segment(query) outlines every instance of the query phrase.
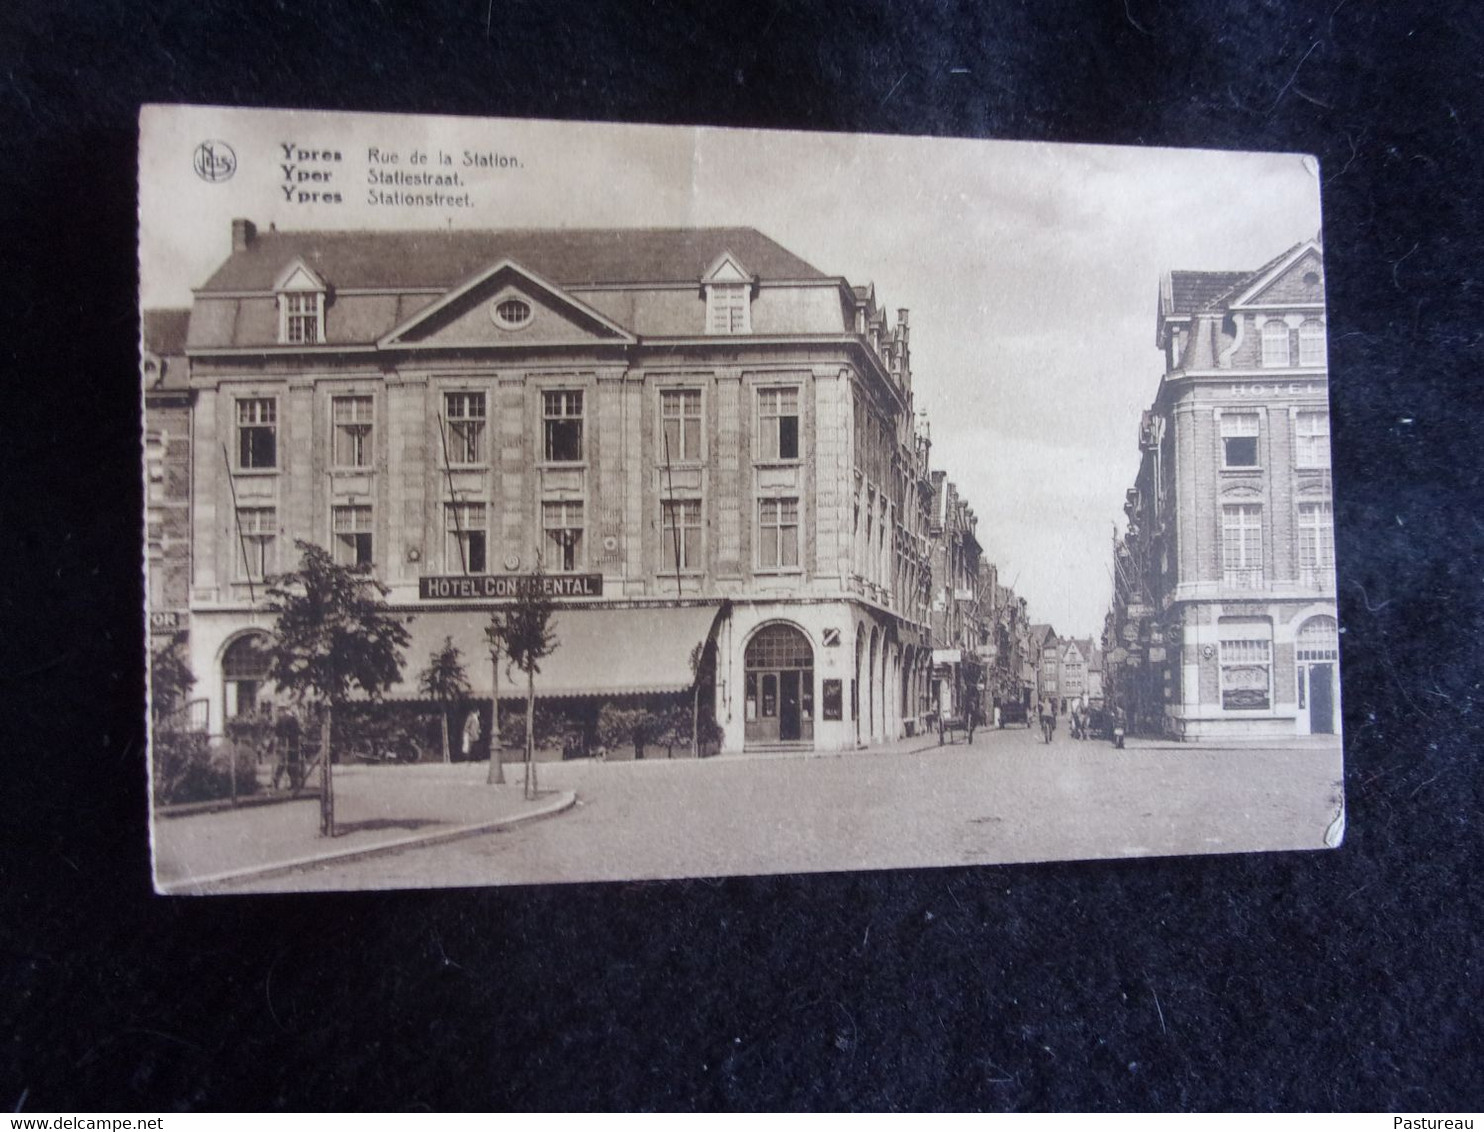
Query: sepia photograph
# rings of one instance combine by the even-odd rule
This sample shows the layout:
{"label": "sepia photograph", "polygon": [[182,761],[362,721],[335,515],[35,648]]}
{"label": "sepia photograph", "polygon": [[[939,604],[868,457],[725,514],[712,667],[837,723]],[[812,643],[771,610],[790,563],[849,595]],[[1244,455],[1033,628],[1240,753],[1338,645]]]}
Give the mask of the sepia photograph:
{"label": "sepia photograph", "polygon": [[139,118],[139,243],[151,835],[157,892],[224,894],[658,879],[1335,848],[1345,833],[1319,164],[1311,156],[889,136],[147,105]]}

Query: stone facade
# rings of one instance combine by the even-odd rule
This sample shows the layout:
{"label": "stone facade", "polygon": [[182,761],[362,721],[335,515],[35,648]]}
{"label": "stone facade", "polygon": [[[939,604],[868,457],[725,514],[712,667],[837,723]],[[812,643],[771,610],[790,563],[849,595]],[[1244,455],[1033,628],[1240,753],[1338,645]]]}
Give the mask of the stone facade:
{"label": "stone facade", "polygon": [[[266,578],[296,565],[295,540],[320,544],[390,586],[389,605],[410,620],[406,694],[428,647],[486,621],[490,602],[431,594],[428,579],[480,579],[542,570],[592,580],[602,595],[568,602],[570,615],[601,616],[604,609],[714,605],[718,665],[713,697],[724,750],[777,745],[837,750],[889,740],[922,723],[932,645],[929,444],[915,429],[908,312],[890,318],[870,289],[825,275],[751,229],[409,234],[264,232],[235,221],[233,254],[196,294],[181,369],[189,445],[189,606],[191,663],[214,730],[270,693],[252,679],[249,643],[272,622],[263,605]],[[802,636],[811,664],[762,671],[751,642],[772,625]],[[490,694],[490,667],[466,655],[475,696]]]}

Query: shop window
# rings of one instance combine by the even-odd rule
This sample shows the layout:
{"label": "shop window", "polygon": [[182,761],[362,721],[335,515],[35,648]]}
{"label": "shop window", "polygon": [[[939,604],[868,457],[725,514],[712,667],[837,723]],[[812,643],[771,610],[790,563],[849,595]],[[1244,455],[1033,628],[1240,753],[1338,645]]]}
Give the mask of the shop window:
{"label": "shop window", "polygon": [[583,535],[583,504],[579,501],[546,501],[543,506],[543,524],[548,568],[562,572],[571,572],[577,570],[581,563],[581,551]]}
{"label": "shop window", "polygon": [[1279,368],[1288,367],[1291,363],[1289,328],[1282,319],[1269,319],[1263,326],[1261,333],[1261,350],[1262,366],[1266,368]]}
{"label": "shop window", "polygon": [[1227,710],[1270,710],[1271,641],[1267,639],[1238,639],[1220,640],[1220,679],[1222,707]]}
{"label": "shop window", "polygon": [[1220,431],[1223,448],[1223,467],[1228,468],[1253,468],[1259,465],[1259,454],[1260,416],[1256,413],[1223,413],[1220,418]]}
{"label": "shop window", "polygon": [[372,507],[368,505],[332,506],[333,551],[335,560],[340,565],[369,570],[373,563]]}
{"label": "shop window", "polygon": [[763,499],[759,503],[759,566],[764,569],[780,569],[797,568],[799,564],[799,503],[796,498]]}
{"label": "shop window", "polygon": [[759,457],[764,460],[793,460],[799,458],[799,391],[797,387],[766,387],[758,390],[759,444]]}
{"label": "shop window", "polygon": [[697,389],[665,389],[660,391],[662,428],[662,455],[667,462],[686,461],[698,461],[701,457],[702,418],[701,413],[701,391]]}
{"label": "shop window", "polygon": [[1256,504],[1229,504],[1222,507],[1222,543],[1223,581],[1226,586],[1239,589],[1251,589],[1261,587],[1264,581],[1263,556],[1262,507]]}
{"label": "shop window", "polygon": [[481,392],[449,392],[444,395],[446,425],[447,457],[450,464],[461,466],[482,464],[484,460],[484,444],[486,421],[486,395]]}
{"label": "shop window", "polygon": [[663,544],[661,550],[667,570],[693,571],[701,568],[701,500],[664,500],[662,505]]}
{"label": "shop window", "polygon": [[334,433],[333,444],[333,458],[335,466],[342,468],[366,468],[372,464],[373,399],[369,396],[343,396],[332,398],[332,413]]}
{"label": "shop window", "polygon": [[275,508],[239,508],[236,514],[239,533],[240,575],[244,580],[258,582],[268,578],[276,569],[276,539],[277,529]]}
{"label": "shop window", "polygon": [[238,441],[238,468],[244,470],[263,470],[276,468],[276,400],[272,398],[239,398],[236,402]]}
{"label": "shop window", "polygon": [[581,391],[558,390],[543,392],[544,459],[549,462],[580,462],[583,458],[583,395]]}
{"label": "shop window", "polygon": [[1295,415],[1295,463],[1300,468],[1328,468],[1330,464],[1330,425],[1328,411],[1303,411]]}
{"label": "shop window", "polygon": [[487,509],[484,503],[445,503],[445,561],[449,569],[455,569],[464,574],[484,574],[487,569]]}

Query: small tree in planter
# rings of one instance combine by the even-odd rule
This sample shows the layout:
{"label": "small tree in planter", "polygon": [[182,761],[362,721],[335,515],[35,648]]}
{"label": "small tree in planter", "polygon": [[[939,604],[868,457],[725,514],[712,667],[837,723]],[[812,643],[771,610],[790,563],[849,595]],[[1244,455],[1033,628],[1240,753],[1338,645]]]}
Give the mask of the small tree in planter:
{"label": "small tree in planter", "polygon": [[374,698],[400,678],[403,660],[401,651],[411,639],[404,625],[384,607],[389,588],[361,570],[336,564],[325,549],[302,540],[295,541],[301,557],[299,570],[272,579],[266,607],[278,615],[269,650],[270,674],[279,689],[289,691],[298,702],[308,697],[319,706],[321,722],[321,836],[335,836],[331,749],[333,708],[346,702],[356,688]]}
{"label": "small tree in planter", "polygon": [[525,740],[525,797],[536,798],[537,786],[534,752],[535,676],[540,671],[540,663],[560,645],[550,625],[555,606],[544,590],[544,577],[538,558],[537,569],[523,578],[514,603],[492,612],[488,635],[513,667],[526,675],[527,693]]}
{"label": "small tree in planter", "polygon": [[643,758],[646,746],[655,741],[663,725],[663,717],[642,706],[626,708],[613,703],[603,705],[598,718],[597,731],[599,743],[610,751],[632,745],[635,758]]}
{"label": "small tree in planter", "polygon": [[442,648],[430,654],[430,663],[419,675],[419,688],[438,705],[442,756],[444,763],[451,763],[449,739],[449,712],[452,706],[463,701],[468,695],[470,688],[459,649],[453,644],[451,637],[446,637]]}

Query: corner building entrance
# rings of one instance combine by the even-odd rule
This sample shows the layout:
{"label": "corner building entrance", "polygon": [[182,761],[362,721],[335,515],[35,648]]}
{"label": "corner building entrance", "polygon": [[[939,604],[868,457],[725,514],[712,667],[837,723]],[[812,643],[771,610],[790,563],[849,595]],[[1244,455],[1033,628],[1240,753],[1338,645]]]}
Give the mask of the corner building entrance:
{"label": "corner building entrance", "polygon": [[776,623],[761,628],[748,644],[744,656],[745,680],[745,742],[749,747],[782,743],[812,743],[814,718],[814,662],[811,644],[800,631],[786,624]]}

